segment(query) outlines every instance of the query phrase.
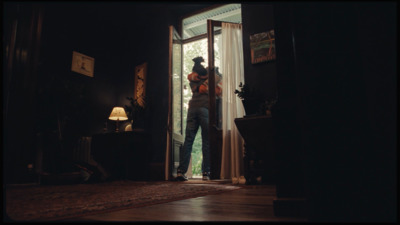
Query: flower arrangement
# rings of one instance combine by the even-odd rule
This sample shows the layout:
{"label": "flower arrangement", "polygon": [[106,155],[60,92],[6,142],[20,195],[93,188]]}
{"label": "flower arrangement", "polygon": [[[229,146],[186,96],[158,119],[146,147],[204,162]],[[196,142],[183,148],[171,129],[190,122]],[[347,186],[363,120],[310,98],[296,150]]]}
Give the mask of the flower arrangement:
{"label": "flower arrangement", "polygon": [[255,98],[257,96],[256,94],[256,90],[254,89],[255,88],[251,89],[248,84],[244,84],[241,82],[240,81],[239,88],[241,90],[235,89],[234,93],[242,100],[247,100]]}
{"label": "flower arrangement", "polygon": [[246,112],[246,115],[259,114],[260,114],[260,106],[262,105],[263,101],[260,94],[259,93],[255,88],[249,88],[251,87],[247,84],[243,84],[241,81],[239,85],[239,90],[235,89],[234,93],[241,99]]}

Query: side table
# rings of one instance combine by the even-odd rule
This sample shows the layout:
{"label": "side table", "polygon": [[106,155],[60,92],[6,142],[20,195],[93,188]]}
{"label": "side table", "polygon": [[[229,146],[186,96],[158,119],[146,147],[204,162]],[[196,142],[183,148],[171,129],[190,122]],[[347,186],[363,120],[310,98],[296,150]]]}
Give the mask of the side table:
{"label": "side table", "polygon": [[244,161],[244,165],[246,184],[270,184],[275,183],[276,168],[274,138],[274,130],[273,121],[271,116],[261,115],[263,116],[249,116],[241,118],[236,118],[234,121],[245,143]]}

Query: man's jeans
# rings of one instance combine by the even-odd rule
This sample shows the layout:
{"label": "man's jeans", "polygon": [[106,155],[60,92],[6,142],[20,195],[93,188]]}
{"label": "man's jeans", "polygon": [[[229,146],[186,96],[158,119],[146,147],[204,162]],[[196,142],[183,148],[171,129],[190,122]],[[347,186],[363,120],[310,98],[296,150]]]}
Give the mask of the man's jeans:
{"label": "man's jeans", "polygon": [[186,132],[184,144],[180,151],[180,165],[179,163],[178,171],[182,173],[186,173],[188,168],[192,151],[192,147],[199,127],[201,127],[202,147],[203,160],[202,163],[202,172],[210,172],[210,160],[209,141],[208,128],[209,122],[208,118],[209,113],[207,108],[200,107],[202,108],[189,108],[187,118]]}

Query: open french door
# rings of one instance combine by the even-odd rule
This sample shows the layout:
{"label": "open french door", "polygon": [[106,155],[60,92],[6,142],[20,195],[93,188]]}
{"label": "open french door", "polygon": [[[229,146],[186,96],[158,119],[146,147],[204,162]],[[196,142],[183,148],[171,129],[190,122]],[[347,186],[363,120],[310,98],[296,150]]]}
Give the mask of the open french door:
{"label": "open french door", "polygon": [[183,115],[182,111],[183,103],[183,91],[182,68],[182,41],[179,34],[173,26],[169,26],[169,31],[169,88],[169,103],[167,133],[167,148],[166,152],[165,175],[165,180],[170,180],[176,177],[176,172],[179,165],[179,154],[180,150],[183,146],[184,141],[183,130]]}
{"label": "open french door", "polygon": [[221,103],[217,100],[215,90],[216,85],[215,82],[216,54],[215,49],[216,39],[216,35],[220,33],[221,25],[220,21],[207,20],[208,51],[209,85],[209,139],[210,147],[211,175],[211,179],[219,179],[220,177],[221,166],[222,148],[222,140],[221,117]]}

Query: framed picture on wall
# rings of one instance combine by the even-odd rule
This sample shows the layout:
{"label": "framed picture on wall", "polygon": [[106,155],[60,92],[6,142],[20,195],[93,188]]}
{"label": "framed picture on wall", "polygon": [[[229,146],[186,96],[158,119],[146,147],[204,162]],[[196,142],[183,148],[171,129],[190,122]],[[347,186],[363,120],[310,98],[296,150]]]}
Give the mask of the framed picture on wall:
{"label": "framed picture on wall", "polygon": [[134,99],[136,99],[138,104],[143,107],[145,107],[146,84],[147,64],[148,63],[143,63],[143,64],[136,66],[135,71],[135,76],[134,95]]}
{"label": "framed picture on wall", "polygon": [[75,51],[73,51],[72,57],[72,61],[71,70],[78,73],[91,77],[95,76],[94,75],[94,58],[88,56],[81,53],[79,53]]}
{"label": "framed picture on wall", "polygon": [[250,38],[251,60],[252,64],[255,64],[268,61],[274,60],[276,59],[275,46],[275,40],[274,29],[269,30],[271,31],[250,35]]}

